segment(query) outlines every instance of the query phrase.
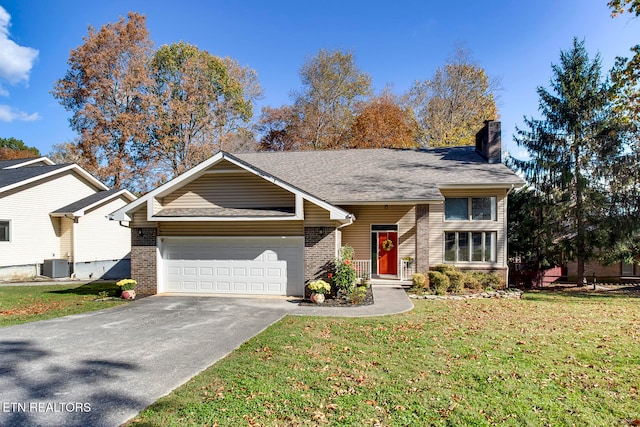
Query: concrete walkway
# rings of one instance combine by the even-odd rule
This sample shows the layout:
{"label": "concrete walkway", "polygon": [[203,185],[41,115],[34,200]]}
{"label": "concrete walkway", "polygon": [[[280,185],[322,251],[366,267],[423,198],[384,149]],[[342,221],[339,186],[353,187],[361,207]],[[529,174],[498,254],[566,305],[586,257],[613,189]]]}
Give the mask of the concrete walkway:
{"label": "concrete walkway", "polygon": [[157,296],[145,298],[119,307],[44,321],[0,328],[0,426],[118,426],[133,417],[141,410],[233,351],[240,345],[286,315],[359,316],[374,316],[398,313],[410,310],[413,306],[401,286],[374,286],[374,306],[331,308],[300,306],[295,301],[281,298],[196,297],[192,296]]}

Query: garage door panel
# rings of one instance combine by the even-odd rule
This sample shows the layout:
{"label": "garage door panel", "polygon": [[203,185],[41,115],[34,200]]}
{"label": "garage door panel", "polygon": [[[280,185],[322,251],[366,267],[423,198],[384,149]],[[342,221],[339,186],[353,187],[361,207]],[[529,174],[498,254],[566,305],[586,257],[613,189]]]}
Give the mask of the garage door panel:
{"label": "garage door panel", "polygon": [[186,239],[168,239],[163,241],[162,260],[166,283],[162,290],[173,292],[232,293],[255,294],[298,295],[303,294],[303,239],[259,238],[252,239],[235,238]]}
{"label": "garage door panel", "polygon": [[213,268],[211,267],[200,267],[199,273],[201,277],[204,276],[213,276]]}
{"label": "garage door panel", "polygon": [[246,277],[247,275],[247,269],[244,267],[234,267],[233,270],[233,276],[236,277]]}
{"label": "garage door panel", "polygon": [[247,283],[245,282],[234,282],[232,287],[231,290],[235,293],[247,293],[248,289]]}

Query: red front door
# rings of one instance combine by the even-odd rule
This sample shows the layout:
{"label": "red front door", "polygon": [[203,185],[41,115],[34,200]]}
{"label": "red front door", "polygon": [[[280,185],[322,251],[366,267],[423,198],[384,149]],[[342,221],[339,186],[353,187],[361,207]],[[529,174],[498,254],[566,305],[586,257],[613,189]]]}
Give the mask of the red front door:
{"label": "red front door", "polygon": [[398,244],[397,240],[398,234],[397,232],[379,232],[378,237],[378,274],[384,274],[395,275],[397,274],[398,260]]}

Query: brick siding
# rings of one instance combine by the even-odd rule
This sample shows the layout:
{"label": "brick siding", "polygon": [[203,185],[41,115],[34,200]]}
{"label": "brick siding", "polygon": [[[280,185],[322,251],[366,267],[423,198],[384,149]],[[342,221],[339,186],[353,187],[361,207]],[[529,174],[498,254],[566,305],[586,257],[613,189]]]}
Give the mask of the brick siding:
{"label": "brick siding", "polygon": [[416,207],[416,247],[415,252],[416,272],[425,272],[429,270],[429,205],[425,204],[418,204]]}
{"label": "brick siding", "polygon": [[305,286],[305,297],[310,295],[307,286],[310,281],[322,278],[326,279],[328,273],[333,269],[333,262],[336,256],[336,248],[338,231],[333,227],[304,227],[304,237],[305,241],[304,248],[304,256],[305,264],[304,268]]}
{"label": "brick siding", "polygon": [[157,265],[156,246],[157,228],[131,228],[131,240],[132,244],[131,251],[131,272],[132,278],[138,282],[136,289],[137,293],[143,295],[151,295],[157,293]]}

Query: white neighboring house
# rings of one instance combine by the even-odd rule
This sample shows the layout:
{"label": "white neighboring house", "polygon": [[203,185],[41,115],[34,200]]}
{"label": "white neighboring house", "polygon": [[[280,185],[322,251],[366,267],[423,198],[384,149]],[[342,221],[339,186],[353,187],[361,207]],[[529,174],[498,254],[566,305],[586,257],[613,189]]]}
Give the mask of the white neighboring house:
{"label": "white neighboring house", "polygon": [[76,164],[56,164],[46,157],[31,159],[0,160],[0,279],[24,278],[45,273],[53,277],[100,278],[121,278],[130,276],[130,230],[113,221],[107,220],[107,215],[136,199],[129,191],[109,188]]}

